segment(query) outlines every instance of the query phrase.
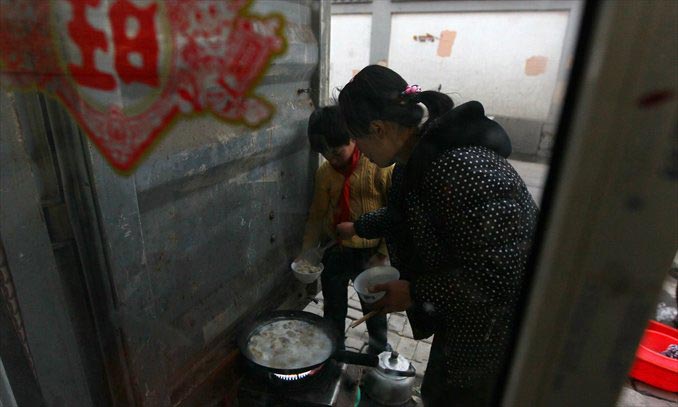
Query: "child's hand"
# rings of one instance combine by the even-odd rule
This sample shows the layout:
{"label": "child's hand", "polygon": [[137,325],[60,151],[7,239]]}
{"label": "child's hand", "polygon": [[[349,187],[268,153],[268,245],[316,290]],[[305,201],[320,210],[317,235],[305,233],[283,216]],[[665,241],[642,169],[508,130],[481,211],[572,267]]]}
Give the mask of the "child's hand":
{"label": "child's hand", "polygon": [[341,239],[349,239],[355,235],[356,235],[356,233],[353,222],[342,222],[337,225],[337,230],[336,228],[337,233]]}

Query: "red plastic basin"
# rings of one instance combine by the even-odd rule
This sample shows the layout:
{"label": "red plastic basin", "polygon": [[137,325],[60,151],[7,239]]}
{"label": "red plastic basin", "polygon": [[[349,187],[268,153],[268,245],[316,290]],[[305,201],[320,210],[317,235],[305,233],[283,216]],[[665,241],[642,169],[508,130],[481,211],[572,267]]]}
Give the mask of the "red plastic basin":
{"label": "red plastic basin", "polygon": [[678,344],[678,330],[656,322],[651,321],[645,333],[637,350],[635,361],[630,372],[630,376],[636,379],[656,387],[673,392],[678,392],[678,359],[673,359],[661,354],[671,344]]}
{"label": "red plastic basin", "polygon": [[669,326],[654,320],[650,320],[646,329],[649,330],[660,332],[664,334],[678,339],[678,329]]}

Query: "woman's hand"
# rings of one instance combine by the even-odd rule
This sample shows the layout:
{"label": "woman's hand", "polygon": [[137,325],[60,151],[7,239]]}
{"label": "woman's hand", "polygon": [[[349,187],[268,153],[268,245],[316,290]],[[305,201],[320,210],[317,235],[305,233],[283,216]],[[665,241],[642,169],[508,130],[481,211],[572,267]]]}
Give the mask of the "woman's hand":
{"label": "woman's hand", "polygon": [[346,240],[352,238],[356,233],[355,229],[354,224],[353,222],[342,222],[337,225],[337,227],[336,231],[340,238]]}
{"label": "woman's hand", "polygon": [[397,280],[386,283],[375,285],[369,288],[369,292],[373,292],[385,291],[386,293],[382,299],[372,304],[372,308],[379,310],[383,313],[397,312],[406,310],[412,306],[412,300],[410,296],[410,282],[403,280]]}

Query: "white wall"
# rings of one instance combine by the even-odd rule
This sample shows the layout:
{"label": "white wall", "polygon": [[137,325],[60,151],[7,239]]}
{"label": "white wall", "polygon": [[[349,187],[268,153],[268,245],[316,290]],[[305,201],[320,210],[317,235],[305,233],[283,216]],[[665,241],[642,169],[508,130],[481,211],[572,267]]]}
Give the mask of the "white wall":
{"label": "white wall", "polygon": [[[392,15],[391,37],[389,55],[389,67],[400,73],[409,84],[417,83],[425,89],[436,89],[442,84],[441,92],[450,93],[457,104],[470,100],[480,100],[485,106],[488,114],[542,121],[546,120],[557,80],[558,71],[569,14],[564,11],[522,12],[480,12],[396,14]],[[456,37],[449,57],[438,56],[439,38],[433,42],[417,42],[412,37],[429,33],[438,38],[443,30],[456,31]],[[547,60],[545,71],[539,75],[530,76],[526,74],[526,60],[533,56],[544,56]]]}
{"label": "white wall", "polygon": [[344,15],[332,15],[331,20],[330,65],[330,98],[338,97],[337,87],[341,88],[361,69],[369,64],[371,26],[372,16],[368,14],[348,14]]}

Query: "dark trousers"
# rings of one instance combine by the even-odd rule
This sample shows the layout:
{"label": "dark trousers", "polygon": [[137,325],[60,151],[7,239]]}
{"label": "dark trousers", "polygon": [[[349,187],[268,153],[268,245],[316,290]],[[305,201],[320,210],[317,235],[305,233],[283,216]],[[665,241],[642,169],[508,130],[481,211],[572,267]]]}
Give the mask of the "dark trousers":
{"label": "dark trousers", "polygon": [[[321,276],[322,290],[324,301],[324,318],[328,319],[340,333],[342,340],[339,347],[343,348],[343,342],[348,304],[348,283],[364,270],[368,261],[372,255],[376,253],[376,249],[358,249],[336,246],[326,252],[323,259],[324,270]],[[385,315],[379,315],[371,318],[366,322],[371,351],[379,353],[384,350],[387,344],[387,320]],[[361,301],[363,315],[371,310]]]}
{"label": "dark trousers", "polygon": [[496,397],[498,373],[488,374],[487,379],[465,388],[459,388],[447,383],[447,374],[444,363],[446,357],[443,351],[444,341],[443,335],[437,333],[434,338],[421,388],[422,401],[425,407],[490,407],[496,405]]}

